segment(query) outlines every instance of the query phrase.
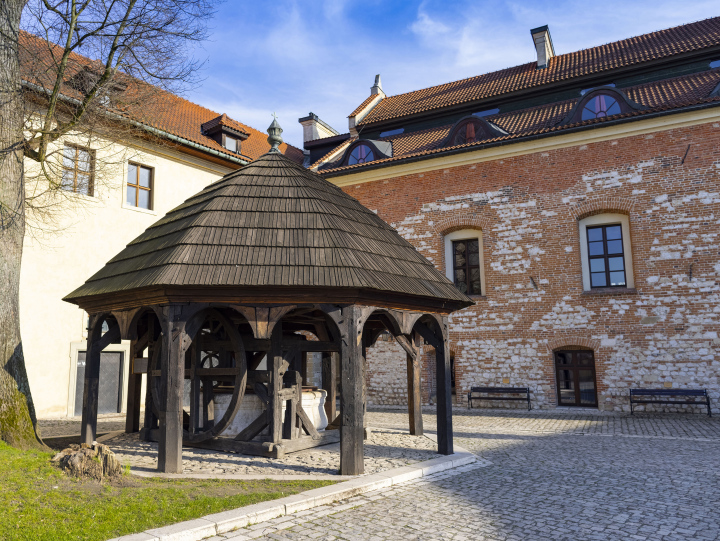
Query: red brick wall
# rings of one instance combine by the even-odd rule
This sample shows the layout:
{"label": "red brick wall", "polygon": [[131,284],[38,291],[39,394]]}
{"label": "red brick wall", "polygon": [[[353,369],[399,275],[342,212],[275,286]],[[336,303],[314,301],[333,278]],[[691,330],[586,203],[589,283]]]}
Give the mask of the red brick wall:
{"label": "red brick wall", "polygon": [[[552,348],[577,345],[594,348],[600,409],[626,409],[628,387],[710,388],[716,401],[720,398],[720,361],[718,357],[720,321],[720,124],[708,124],[531,154],[349,186],[344,189],[392,225],[444,273],[444,233],[468,227],[483,229],[486,293],[475,305],[450,316],[451,348],[454,352],[459,401],[473,384],[530,386],[537,406],[550,407],[556,404]],[[583,295],[578,218],[603,212],[617,212],[629,215],[636,293]],[[405,385],[405,358],[384,343],[368,351],[370,403],[402,403],[404,394],[391,387]]]}

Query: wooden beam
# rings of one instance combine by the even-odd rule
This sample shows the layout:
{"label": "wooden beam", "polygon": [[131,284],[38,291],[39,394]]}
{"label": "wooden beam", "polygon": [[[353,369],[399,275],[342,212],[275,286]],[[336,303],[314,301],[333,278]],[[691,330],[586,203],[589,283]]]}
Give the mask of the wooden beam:
{"label": "wooden beam", "polygon": [[438,451],[440,454],[447,455],[453,454],[452,404],[451,387],[451,369],[450,362],[449,345],[446,337],[444,336],[441,344],[436,349],[436,370],[437,392],[437,431]]}
{"label": "wooden beam", "polygon": [[432,330],[422,323],[416,323],[413,329],[416,332],[430,345],[434,348],[438,349],[438,348],[442,347],[443,340],[443,336],[437,336]]}
{"label": "wooden beam", "polygon": [[324,407],[328,420],[331,421],[335,419],[337,415],[336,409],[337,393],[337,377],[338,353],[323,353],[322,358],[322,388],[327,392]]}
{"label": "wooden beam", "polygon": [[99,398],[99,381],[101,354],[103,349],[112,343],[120,340],[121,332],[119,327],[114,319],[107,319],[109,329],[104,335],[100,336],[103,319],[97,316],[91,316],[91,323],[89,327],[86,352],[86,362],[84,378],[83,405],[81,427],[81,443],[91,444],[95,439],[97,432],[97,414]]}
{"label": "wooden beam", "polygon": [[182,473],[183,409],[184,368],[183,329],[182,312],[179,306],[172,305],[163,309],[163,344],[160,361],[162,374],[160,387],[159,422],[160,426],[158,446],[158,470],[165,473]]}
{"label": "wooden beam", "polygon": [[268,355],[268,368],[270,375],[270,381],[268,386],[269,394],[269,403],[267,408],[268,422],[270,429],[271,442],[278,443],[282,440],[282,400],[280,394],[282,387],[282,380],[281,369],[283,365],[282,344],[282,321],[278,321],[274,326],[271,339],[271,346]]}
{"label": "wooden beam", "polygon": [[148,356],[149,360],[148,364],[146,382],[145,410],[143,428],[139,437],[145,441],[157,441],[157,438],[152,436],[154,430],[158,430],[158,424],[159,420],[154,411],[153,403],[152,386],[154,384],[153,379],[150,374],[150,367],[156,364],[162,347],[161,340],[155,341],[155,334],[156,318],[151,314],[148,319]]}
{"label": "wooden beam", "polygon": [[250,441],[264,430],[268,426],[267,417],[264,411],[249,425],[238,434],[235,438],[236,441]]}
{"label": "wooden beam", "polygon": [[340,469],[342,475],[359,475],[364,473],[364,387],[365,381],[364,360],[362,356],[362,309],[355,305],[342,308],[342,323],[341,386],[341,438]]}
{"label": "wooden beam", "polygon": [[141,398],[142,374],[135,371],[135,360],[143,351],[147,342],[147,332],[140,340],[132,340],[130,347],[130,362],[131,364],[129,372],[126,408],[126,418],[125,433],[131,433],[139,432],[140,427],[140,414]]}
{"label": "wooden beam", "polygon": [[410,350],[406,354],[408,393],[408,402],[409,426],[410,434],[419,436],[424,434],[423,425],[421,395],[421,371],[419,349],[417,346],[420,338],[416,335],[418,340],[413,343],[406,339],[406,343]]}

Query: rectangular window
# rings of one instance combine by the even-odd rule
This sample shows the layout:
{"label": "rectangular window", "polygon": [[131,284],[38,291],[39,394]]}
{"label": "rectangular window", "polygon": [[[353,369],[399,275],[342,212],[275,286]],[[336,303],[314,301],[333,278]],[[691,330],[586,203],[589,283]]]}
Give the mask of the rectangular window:
{"label": "rectangular window", "polygon": [[591,288],[610,287],[626,287],[625,265],[623,247],[622,228],[620,224],[587,227],[588,257],[589,261]]}
{"label": "rectangular window", "polygon": [[92,196],[94,191],[94,154],[92,150],[72,145],[65,145],[63,151],[63,157],[61,187],[65,190]]}
{"label": "rectangular window", "polygon": [[137,164],[129,163],[128,170],[126,197],[126,201],[127,205],[150,210],[152,209],[152,197],[153,169]]}
{"label": "rectangular window", "polygon": [[237,140],[234,138],[230,137],[226,135],[223,135],[224,143],[224,147],[229,150],[233,152],[237,152]]}
{"label": "rectangular window", "polygon": [[469,295],[481,295],[481,285],[479,243],[478,238],[473,239],[459,240],[452,242],[453,255],[454,282],[457,288],[462,292]]}

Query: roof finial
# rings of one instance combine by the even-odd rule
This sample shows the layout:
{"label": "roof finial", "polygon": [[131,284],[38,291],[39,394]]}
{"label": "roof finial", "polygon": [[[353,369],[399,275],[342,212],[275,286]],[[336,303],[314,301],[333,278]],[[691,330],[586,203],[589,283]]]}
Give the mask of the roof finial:
{"label": "roof finial", "polygon": [[269,152],[273,152],[280,153],[278,146],[284,142],[281,136],[283,131],[278,122],[277,121],[277,116],[275,112],[273,112],[272,115],[274,119],[267,131],[269,135],[267,139],[268,143],[272,146]]}

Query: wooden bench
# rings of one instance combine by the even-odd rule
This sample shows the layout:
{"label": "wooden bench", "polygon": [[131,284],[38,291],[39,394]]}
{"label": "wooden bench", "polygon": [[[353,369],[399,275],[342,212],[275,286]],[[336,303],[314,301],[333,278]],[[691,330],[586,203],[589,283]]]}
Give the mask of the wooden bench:
{"label": "wooden bench", "polygon": [[[634,404],[685,404],[706,405],[708,416],[711,416],[711,411],[710,398],[706,389],[689,390],[687,389],[630,389],[630,398],[631,414],[634,414]],[[704,400],[687,400],[690,398],[704,398]],[[655,397],[646,399],[636,397]],[[679,397],[677,399],[668,400],[673,397]],[[685,397],[685,400],[680,399]]]}
{"label": "wooden bench", "polygon": [[[528,411],[531,409],[530,396],[530,391],[529,387],[472,387],[468,394],[468,408],[471,409],[473,400],[504,400],[527,401]],[[525,395],[523,396],[491,396],[500,394],[509,395],[507,394]]]}

